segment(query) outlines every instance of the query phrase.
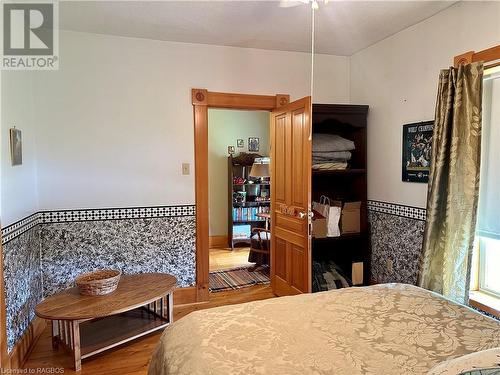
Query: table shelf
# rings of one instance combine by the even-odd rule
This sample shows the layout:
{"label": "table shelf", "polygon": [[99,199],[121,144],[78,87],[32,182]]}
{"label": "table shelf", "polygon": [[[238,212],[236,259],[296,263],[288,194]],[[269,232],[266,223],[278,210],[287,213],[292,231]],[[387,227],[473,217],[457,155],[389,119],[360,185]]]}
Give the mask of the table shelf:
{"label": "table shelf", "polygon": [[169,324],[168,319],[160,317],[156,314],[141,307],[119,314],[112,316],[84,322],[80,324],[81,359],[83,359],[143,336],[164,328]]}

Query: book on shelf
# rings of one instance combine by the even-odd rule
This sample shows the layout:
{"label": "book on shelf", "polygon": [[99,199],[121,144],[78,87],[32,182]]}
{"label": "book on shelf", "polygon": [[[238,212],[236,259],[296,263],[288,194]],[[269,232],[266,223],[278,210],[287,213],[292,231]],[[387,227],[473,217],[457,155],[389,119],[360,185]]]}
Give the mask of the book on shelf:
{"label": "book on shelf", "polygon": [[256,221],[260,220],[264,221],[264,219],[257,216],[257,214],[262,213],[269,213],[269,206],[256,206],[254,207],[233,207],[233,221]]}

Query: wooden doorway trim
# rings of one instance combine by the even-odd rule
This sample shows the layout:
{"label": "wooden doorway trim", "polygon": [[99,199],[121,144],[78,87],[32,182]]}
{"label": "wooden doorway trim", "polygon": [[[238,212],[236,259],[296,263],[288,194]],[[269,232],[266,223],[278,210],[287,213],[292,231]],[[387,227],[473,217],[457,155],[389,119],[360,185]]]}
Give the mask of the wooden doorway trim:
{"label": "wooden doorway trim", "polygon": [[209,301],[209,226],[208,161],[208,108],[273,111],[272,110],[289,103],[290,99],[289,95],[279,94],[273,96],[263,95],[253,95],[229,93],[211,92],[205,89],[192,89],[192,100],[194,119],[195,173],[196,232],[196,298],[197,302]]}
{"label": "wooden doorway trim", "polygon": [[484,68],[490,68],[496,66],[500,66],[500,45],[498,45],[478,52],[470,51],[454,57],[454,66],[457,67],[460,65],[467,64],[474,62],[482,61],[486,63],[492,63]]}

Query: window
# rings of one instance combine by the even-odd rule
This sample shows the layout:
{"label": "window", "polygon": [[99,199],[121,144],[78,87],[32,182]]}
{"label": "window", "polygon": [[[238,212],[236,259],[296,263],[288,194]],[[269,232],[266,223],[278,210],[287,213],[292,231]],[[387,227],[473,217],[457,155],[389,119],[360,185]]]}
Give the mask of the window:
{"label": "window", "polygon": [[500,274],[499,270],[500,262],[500,240],[484,237],[479,237],[479,282],[478,289],[484,292],[492,294],[500,298]]}
{"label": "window", "polygon": [[500,184],[500,153],[498,149],[500,145],[500,67],[485,70],[483,90],[483,119],[480,187],[476,245],[476,263],[476,268],[473,272],[474,278],[471,282],[471,289],[487,294],[489,298],[500,299],[500,198],[499,190]]}

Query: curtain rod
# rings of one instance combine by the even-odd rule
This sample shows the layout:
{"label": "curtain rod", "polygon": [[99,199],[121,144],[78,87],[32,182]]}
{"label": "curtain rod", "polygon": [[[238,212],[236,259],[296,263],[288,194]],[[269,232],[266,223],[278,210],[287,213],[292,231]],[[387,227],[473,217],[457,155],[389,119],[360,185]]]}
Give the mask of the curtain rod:
{"label": "curtain rod", "polygon": [[500,61],[493,63],[489,65],[485,65],[484,67],[485,71],[487,69],[493,68],[499,66],[500,66]]}
{"label": "curtain rod", "polygon": [[[454,66],[457,67],[463,64],[468,64],[474,62],[482,61],[486,63],[494,61],[500,60],[500,45],[498,45],[478,52],[470,51],[454,57]],[[500,64],[500,61],[499,61],[484,67],[489,68],[497,66]]]}

